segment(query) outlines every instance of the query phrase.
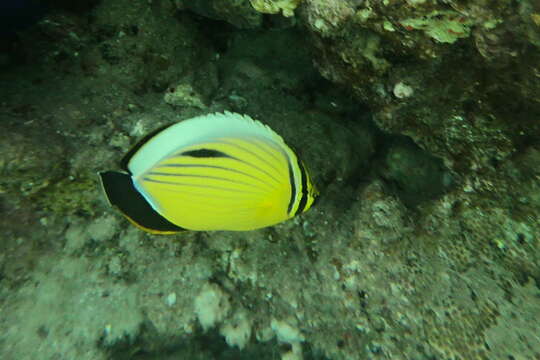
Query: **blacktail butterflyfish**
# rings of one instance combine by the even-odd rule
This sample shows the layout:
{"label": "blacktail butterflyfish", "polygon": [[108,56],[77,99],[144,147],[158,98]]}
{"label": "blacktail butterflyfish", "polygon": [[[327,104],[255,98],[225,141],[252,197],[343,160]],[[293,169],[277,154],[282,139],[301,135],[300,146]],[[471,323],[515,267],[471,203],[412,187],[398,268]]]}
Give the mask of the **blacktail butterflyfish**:
{"label": "blacktail butterflyfish", "polygon": [[308,210],[318,194],[303,163],[278,134],[268,127],[246,115],[224,112],[195,117],[161,129],[147,136],[126,154],[121,163],[122,171],[108,171],[100,173],[103,188],[111,205],[118,208],[132,223],[150,233],[173,233],[184,230],[209,231],[217,230],[244,231],[257,229],[277,224]]}

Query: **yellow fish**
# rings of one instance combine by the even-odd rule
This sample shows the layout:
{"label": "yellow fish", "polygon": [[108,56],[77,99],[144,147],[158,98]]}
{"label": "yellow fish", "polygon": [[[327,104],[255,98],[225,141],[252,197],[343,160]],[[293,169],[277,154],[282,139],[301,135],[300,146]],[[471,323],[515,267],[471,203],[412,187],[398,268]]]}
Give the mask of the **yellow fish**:
{"label": "yellow fish", "polygon": [[229,112],[224,112],[195,117],[172,125],[148,135],[125,156],[122,162],[122,171],[108,171],[100,173],[103,188],[111,205],[117,207],[133,224],[150,233],[173,233],[184,230],[209,231],[217,230],[244,231],[257,229],[277,224],[309,209],[318,194],[304,165],[279,135],[266,126],[248,116]]}

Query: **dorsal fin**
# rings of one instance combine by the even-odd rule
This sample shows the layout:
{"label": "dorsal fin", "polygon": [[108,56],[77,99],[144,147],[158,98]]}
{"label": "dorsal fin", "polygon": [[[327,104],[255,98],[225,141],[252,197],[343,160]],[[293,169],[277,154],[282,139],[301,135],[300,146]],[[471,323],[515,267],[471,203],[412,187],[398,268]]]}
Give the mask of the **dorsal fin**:
{"label": "dorsal fin", "polygon": [[135,144],[124,156],[120,162],[120,168],[130,173],[128,167],[129,162],[135,153],[145,144],[158,134],[174,124],[168,124],[158,128],[146,135]]}
{"label": "dorsal fin", "polygon": [[145,172],[162,159],[175,151],[187,146],[205,142],[218,137],[260,136],[271,140],[281,146],[286,147],[282,138],[267,126],[245,115],[229,112],[208,114],[185,120],[162,129],[150,137],[143,143],[133,149],[130,153],[126,163],[126,169],[136,177]]}

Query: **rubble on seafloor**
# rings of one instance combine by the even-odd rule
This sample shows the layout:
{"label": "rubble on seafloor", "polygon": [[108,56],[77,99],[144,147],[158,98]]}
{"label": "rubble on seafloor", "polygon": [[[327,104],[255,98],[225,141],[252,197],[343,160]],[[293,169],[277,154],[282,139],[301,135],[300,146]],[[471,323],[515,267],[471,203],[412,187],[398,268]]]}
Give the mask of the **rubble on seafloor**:
{"label": "rubble on seafloor", "polygon": [[[0,246],[0,359],[61,359],[380,359],[455,360],[540,359],[540,75],[540,7],[535,1],[453,1],[253,0],[53,1],[20,1],[1,9],[14,20],[2,24],[0,67],[0,199],[2,239]],[[142,137],[165,125],[205,113],[227,111],[248,114],[277,130],[307,164],[322,196],[310,211],[278,226],[250,232],[186,232],[171,236],[150,235],[135,228],[105,202],[96,172],[116,167],[122,155]]]}

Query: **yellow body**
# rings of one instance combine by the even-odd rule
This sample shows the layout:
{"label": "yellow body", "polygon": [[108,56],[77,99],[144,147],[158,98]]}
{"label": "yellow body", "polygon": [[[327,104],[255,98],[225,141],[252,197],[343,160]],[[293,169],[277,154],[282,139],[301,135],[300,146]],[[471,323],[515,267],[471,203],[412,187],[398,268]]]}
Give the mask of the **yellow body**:
{"label": "yellow body", "polygon": [[157,210],[172,223],[191,230],[250,230],[275,224],[288,219],[287,207],[291,194],[288,166],[285,156],[276,148],[260,139],[248,141],[244,140],[225,138],[212,143],[200,144],[181,149],[185,152],[204,148],[220,151],[232,157],[213,157],[203,158],[175,155],[165,159],[137,179],[141,188],[153,199]]}
{"label": "yellow body", "polygon": [[[155,212],[172,224],[186,230],[218,230],[247,231],[277,224],[309,209],[317,194],[307,172],[292,150],[284,143],[280,136],[267,127],[245,116],[228,113],[190,119],[188,125],[176,124],[177,128],[165,130],[140,147],[127,164],[134,187],[144,198]],[[146,231],[162,233],[175,232],[162,230],[130,215],[129,205],[123,206],[124,201],[115,199],[112,203],[119,207],[130,220]],[[114,189],[103,180],[109,198]],[[193,140],[184,133],[192,126]],[[177,139],[182,140],[178,147],[169,143]],[[205,130],[201,131],[195,125],[203,126]]]}

